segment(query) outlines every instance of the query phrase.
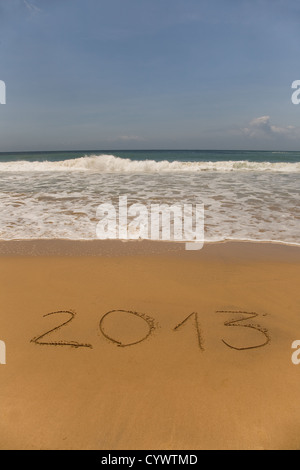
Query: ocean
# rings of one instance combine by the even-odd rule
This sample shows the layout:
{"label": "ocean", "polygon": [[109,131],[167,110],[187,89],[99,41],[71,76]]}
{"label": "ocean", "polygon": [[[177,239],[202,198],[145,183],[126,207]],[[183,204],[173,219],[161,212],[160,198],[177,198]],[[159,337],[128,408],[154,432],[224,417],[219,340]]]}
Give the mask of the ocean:
{"label": "ocean", "polygon": [[95,151],[0,153],[0,240],[57,239],[86,240],[96,239],[97,208],[101,203],[111,202],[116,205],[119,196],[127,195],[129,204],[137,202],[144,204],[157,203],[166,204],[203,203],[205,207],[205,242],[212,242],[230,240],[268,241],[300,245],[299,179],[300,175],[300,152],[238,151],[174,151],[170,150],[132,151]]}

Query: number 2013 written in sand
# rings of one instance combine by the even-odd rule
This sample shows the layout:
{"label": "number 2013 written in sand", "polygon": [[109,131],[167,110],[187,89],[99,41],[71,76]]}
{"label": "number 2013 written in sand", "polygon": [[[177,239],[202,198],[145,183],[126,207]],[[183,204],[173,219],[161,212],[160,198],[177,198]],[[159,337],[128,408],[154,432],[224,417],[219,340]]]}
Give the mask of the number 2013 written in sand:
{"label": "number 2013 written in sand", "polygon": [[[117,346],[122,348],[131,347],[142,343],[150,338],[159,326],[155,319],[146,314],[134,311],[122,310],[111,310],[102,316],[99,323],[99,331],[106,340]],[[250,336],[247,340],[248,344],[243,346],[234,344],[221,338],[220,339],[227,348],[238,351],[254,350],[268,345],[271,340],[268,330],[257,324],[250,323],[260,315],[256,312],[228,310],[217,310],[215,314],[221,316],[231,316],[231,319],[224,322],[224,326],[228,328],[235,328],[234,331],[238,333],[242,327],[244,332],[248,329]],[[93,345],[72,340],[59,340],[55,341],[54,337],[57,332],[72,322],[76,318],[76,313],[72,310],[61,310],[54,312],[48,313],[43,317],[65,316],[66,320],[53,328],[33,338],[31,342],[41,346],[73,347],[74,348],[88,348],[93,349]],[[132,317],[131,319],[142,320],[145,324],[145,332],[138,338],[130,342],[124,342],[119,339],[111,332],[112,326],[108,327],[109,320],[116,320],[115,316],[120,314],[124,316],[128,315]],[[189,324],[193,329],[195,333],[195,344],[201,352],[205,352],[204,341],[204,332],[202,328],[201,315],[197,312],[192,312],[187,316],[177,325],[172,327],[173,332],[178,332]],[[249,342],[254,340],[254,343],[249,345]],[[255,336],[251,336],[255,330]],[[232,319],[233,315],[237,318]]]}

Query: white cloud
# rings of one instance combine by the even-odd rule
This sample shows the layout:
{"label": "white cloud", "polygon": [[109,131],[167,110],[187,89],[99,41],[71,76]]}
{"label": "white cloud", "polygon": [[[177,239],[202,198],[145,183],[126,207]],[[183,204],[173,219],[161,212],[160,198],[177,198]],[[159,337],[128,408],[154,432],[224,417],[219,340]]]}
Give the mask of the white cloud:
{"label": "white cloud", "polygon": [[32,13],[36,13],[41,12],[41,9],[36,6],[35,4],[28,0],[23,0],[23,2],[27,9]]}
{"label": "white cloud", "polygon": [[134,145],[135,143],[144,142],[145,142],[145,139],[136,135],[120,135],[118,136],[112,137],[108,137],[104,140],[108,143],[111,144],[130,144]]}
{"label": "white cloud", "polygon": [[250,122],[248,126],[242,129],[243,135],[250,137],[266,137],[283,136],[293,138],[300,138],[300,128],[294,127],[296,126],[291,126],[281,127],[273,125],[271,122],[270,116],[262,116],[254,119]]}
{"label": "white cloud", "polygon": [[127,135],[124,135],[117,137],[116,140],[121,141],[143,141],[144,139],[138,136]]}

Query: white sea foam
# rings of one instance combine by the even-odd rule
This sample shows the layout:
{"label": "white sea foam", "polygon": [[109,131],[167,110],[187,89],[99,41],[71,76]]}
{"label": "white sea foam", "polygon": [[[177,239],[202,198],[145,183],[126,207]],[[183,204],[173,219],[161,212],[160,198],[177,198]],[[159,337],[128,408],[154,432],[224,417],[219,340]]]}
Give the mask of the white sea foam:
{"label": "white sea foam", "polygon": [[4,162],[0,162],[0,172],[79,172],[94,172],[104,174],[139,174],[172,173],[184,173],[215,172],[267,172],[300,173],[300,163],[268,162],[232,161],[202,162],[196,162],[162,161],[158,162],[153,160],[133,160],[121,158],[111,155],[93,155],[79,158],[55,162],[24,161]]}
{"label": "white sea foam", "polygon": [[112,155],[97,155],[59,162],[20,162],[0,163],[0,240],[25,239],[96,239],[97,206],[108,201],[115,204],[120,195],[127,195],[130,204],[137,202],[144,204],[154,203],[205,204],[205,237],[206,241],[237,240],[270,241],[291,244],[300,244],[300,221],[299,163],[252,163],[244,161],[240,162],[173,162],[137,161],[119,158]]}

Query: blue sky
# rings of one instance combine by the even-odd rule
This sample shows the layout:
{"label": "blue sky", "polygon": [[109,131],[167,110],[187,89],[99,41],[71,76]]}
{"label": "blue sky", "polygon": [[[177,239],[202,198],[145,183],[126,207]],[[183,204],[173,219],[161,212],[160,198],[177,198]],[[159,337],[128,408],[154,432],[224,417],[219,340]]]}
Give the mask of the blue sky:
{"label": "blue sky", "polygon": [[292,82],[300,78],[299,56],[300,38],[300,2],[295,0],[28,0],[0,0],[0,80],[5,81],[7,89],[7,105],[0,105],[0,151],[88,149],[271,149],[300,150],[300,106],[291,104]]}

